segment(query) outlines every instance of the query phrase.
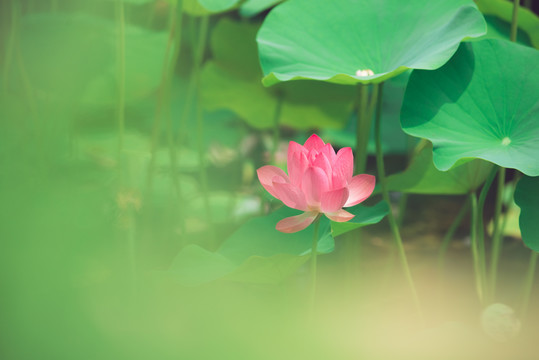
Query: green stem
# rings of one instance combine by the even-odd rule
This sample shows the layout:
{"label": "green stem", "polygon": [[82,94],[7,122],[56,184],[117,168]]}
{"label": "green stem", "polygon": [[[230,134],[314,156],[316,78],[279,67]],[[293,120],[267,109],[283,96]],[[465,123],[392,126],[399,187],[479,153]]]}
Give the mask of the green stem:
{"label": "green stem", "polygon": [[[378,86],[373,86],[372,91],[367,109],[366,113],[367,123],[366,122],[367,128],[364,129],[364,130],[368,139],[370,136],[370,132],[372,117],[373,119],[374,112],[377,108],[378,104],[378,100],[379,92],[380,90]],[[367,145],[368,144],[368,140],[367,139]]]}
{"label": "green stem", "polygon": [[[368,86],[360,83],[358,86],[358,100],[356,105],[357,115],[355,161],[355,173],[364,173],[366,169],[368,154],[368,146],[369,142],[372,118],[378,94],[378,88],[376,85],[373,89],[369,100]],[[347,267],[347,277],[351,284],[357,282],[357,277],[355,273],[359,256],[361,244],[361,228],[355,231],[356,237],[347,236],[344,240],[345,254],[345,263]]]}
{"label": "green stem", "polygon": [[209,16],[204,16],[200,19],[198,34],[198,45],[196,50],[194,67],[193,71],[194,89],[196,93],[195,99],[197,131],[196,135],[197,139],[198,156],[199,162],[199,176],[203,197],[205,211],[212,236],[212,242],[215,241],[215,236],[213,236],[213,223],[208,191],[208,183],[206,171],[206,155],[204,145],[204,129],[203,108],[201,100],[200,87],[200,70],[203,60],[204,51],[206,44],[206,39],[209,26]]}
{"label": "green stem", "polygon": [[368,89],[367,85],[359,84],[358,89],[357,118],[356,135],[355,173],[364,173],[366,168],[368,155],[368,146],[372,119],[378,96],[378,87],[374,87],[369,99]]}
{"label": "green stem", "polygon": [[[153,178],[155,170],[156,153],[159,146],[161,131],[161,120],[163,110],[170,100],[170,92],[171,78],[173,74],[174,68],[179,56],[181,46],[181,24],[183,17],[181,3],[178,9],[177,21],[175,16],[169,24],[169,36],[162,68],[162,72],[159,89],[159,100],[157,106],[153,124],[150,149],[151,156],[148,166],[148,172],[146,182],[146,195],[150,194],[153,184]],[[171,51],[173,51],[172,59],[169,61]],[[177,10],[173,7],[172,12]],[[176,164],[175,160],[172,165]],[[175,44],[175,39],[177,40]]]}
{"label": "green stem", "polygon": [[399,228],[403,225],[404,217],[408,201],[408,197],[409,197],[408,193],[401,193],[398,206],[398,213],[397,224]]}
{"label": "green stem", "polygon": [[355,169],[356,169],[355,173],[364,173],[366,166],[367,154],[367,150],[369,135],[370,134],[364,130],[370,128],[370,122],[367,118],[368,86],[360,83],[358,86],[357,118],[356,131],[356,140]]}
{"label": "green stem", "polygon": [[57,12],[58,10],[58,0],[51,0],[51,9],[53,12]]}
{"label": "green stem", "polygon": [[481,273],[482,295],[483,303],[487,300],[485,297],[489,295],[487,280],[485,247],[484,236],[483,211],[486,198],[492,183],[499,169],[495,166],[487,178],[481,190],[477,205],[476,233],[477,239],[477,246],[479,261],[479,269]]}
{"label": "green stem", "polygon": [[174,124],[173,119],[170,113],[170,102],[171,84],[174,73],[175,66],[179,58],[181,45],[183,10],[182,2],[176,10],[176,2],[172,9],[174,13],[172,21],[170,25],[171,33],[176,41],[171,61],[169,65],[164,67],[164,78],[162,96],[164,104],[168,118],[167,125],[167,139],[169,150],[169,156],[171,168],[171,177],[177,198],[177,203],[180,214],[180,219],[179,224],[180,230],[183,234],[185,230],[185,222],[183,216],[181,216],[183,199],[179,177],[178,158],[176,146],[174,138]]}
{"label": "green stem", "polygon": [[520,1],[518,0],[513,0],[513,7],[511,24],[510,33],[510,40],[514,42],[515,42],[517,38],[518,24],[518,10]]}
{"label": "green stem", "polygon": [[117,80],[118,92],[116,108],[118,135],[118,159],[120,166],[120,173],[124,170],[121,166],[122,162],[122,154],[124,143],[125,121],[125,15],[124,4],[122,0],[117,0],[116,5],[117,40],[116,52],[117,64],[117,74],[118,78]]}
{"label": "green stem", "polygon": [[317,248],[319,235],[320,217],[318,217],[314,222],[314,227],[312,245],[311,253],[310,270],[311,283],[310,290],[310,303],[311,315],[314,310],[315,298],[316,294],[317,266]]}
{"label": "green stem", "polygon": [[277,100],[275,109],[274,113],[273,126],[273,146],[271,155],[271,159],[272,163],[275,163],[275,159],[276,153],[278,149],[280,136],[280,129],[279,127],[282,109],[283,101],[283,96],[279,93],[277,96]]}
{"label": "green stem", "polygon": [[520,318],[525,320],[528,309],[530,299],[534,281],[536,269],[537,259],[539,253],[532,250],[530,257],[527,274],[526,276],[522,300],[520,311]]}
{"label": "green stem", "polygon": [[468,195],[470,196],[471,210],[471,223],[470,227],[471,231],[471,246],[475,279],[476,289],[480,302],[483,306],[484,298],[483,283],[478,246],[477,238],[478,214],[477,198],[475,193],[473,191]]}
{"label": "green stem", "polygon": [[470,208],[470,203],[469,199],[466,199],[465,204],[461,208],[450,227],[446,233],[442,241],[442,245],[441,245],[438,256],[438,267],[440,271],[443,271],[444,261],[450,242],[465,216]]}
{"label": "green stem", "polygon": [[502,233],[503,228],[501,222],[501,214],[505,184],[505,177],[506,171],[504,167],[500,167],[498,174],[498,182],[494,218],[493,225],[493,234],[489,273],[489,287],[491,300],[493,300],[495,296],[496,288],[497,270],[502,246]]}
{"label": "green stem", "polygon": [[[381,143],[381,132],[380,128],[381,124],[382,99],[383,91],[383,83],[378,84],[378,96],[376,110],[375,128],[376,150],[376,156],[379,179],[381,186],[383,199],[390,207],[391,205],[385,172],[383,154]],[[423,315],[420,303],[404,249],[397,222],[391,210],[388,212],[388,218],[391,230],[394,236],[399,256],[407,282],[408,282],[418,314],[423,322]]]}

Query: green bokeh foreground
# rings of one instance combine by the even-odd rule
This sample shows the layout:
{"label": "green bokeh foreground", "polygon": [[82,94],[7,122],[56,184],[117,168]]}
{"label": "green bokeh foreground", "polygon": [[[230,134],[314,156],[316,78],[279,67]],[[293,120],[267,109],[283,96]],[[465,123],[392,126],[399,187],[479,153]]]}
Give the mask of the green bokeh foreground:
{"label": "green bokeh foreground", "polygon": [[[307,81],[263,87],[257,61],[255,34],[261,18],[239,21],[235,12],[250,17],[279,1],[184,0],[186,14],[179,64],[171,76],[170,104],[165,109],[155,157],[153,185],[147,190],[148,165],[152,156],[152,128],[157,117],[163,63],[167,57],[167,6],[180,1],[123,0],[128,20],[125,30],[125,129],[122,152],[118,150],[117,72],[118,28],[115,17],[116,1],[49,1],[19,2],[16,38],[7,37],[11,11],[1,11],[2,45],[16,44],[9,62],[2,56],[0,115],[0,351],[1,360],[68,359],[347,359],[438,358],[441,354],[457,358],[499,356],[534,356],[535,330],[506,347],[493,347],[477,327],[478,308],[474,294],[467,248],[454,261],[450,288],[439,297],[448,303],[431,310],[434,326],[420,331],[399,270],[392,259],[387,233],[365,230],[357,277],[348,278],[344,241],[358,241],[356,228],[381,221],[388,209],[385,203],[350,209],[357,217],[349,223],[326,225],[321,248],[316,317],[308,317],[310,228],[291,240],[273,228],[287,209],[260,218],[260,214],[276,207],[256,181],[254,169],[268,162],[275,110],[281,95],[284,103],[280,124],[287,140],[301,138],[315,125],[342,146],[352,145],[349,128],[343,128],[350,117],[353,87]],[[414,193],[463,193],[480,185],[486,169],[463,164],[442,175],[433,165],[428,146],[414,158],[409,170],[389,180],[395,190]],[[194,110],[184,115],[200,16],[224,12],[211,18],[201,78],[202,116],[206,129],[200,146],[206,154],[204,169],[209,175],[211,219],[215,226],[213,235],[201,190]],[[386,85],[384,145],[392,154],[405,154],[408,140],[397,124],[406,74]],[[524,178],[516,192],[528,246],[536,249],[535,237],[536,178]],[[434,267],[428,261],[429,247],[413,253],[411,261],[421,294],[432,294]],[[514,302],[524,267],[520,252],[504,271],[504,298]],[[167,137],[171,132],[178,144],[177,185],[173,179]],[[476,21],[481,17],[470,1],[458,1]],[[501,25],[489,34],[499,38],[508,24],[504,14]],[[529,40],[535,45],[534,22],[525,22]],[[282,165],[283,152],[278,149],[275,160]],[[236,90],[241,101],[229,101]],[[447,60],[445,56],[435,59],[434,65]],[[165,130],[165,120],[171,119],[170,130]],[[49,10],[57,4],[61,11]]]}

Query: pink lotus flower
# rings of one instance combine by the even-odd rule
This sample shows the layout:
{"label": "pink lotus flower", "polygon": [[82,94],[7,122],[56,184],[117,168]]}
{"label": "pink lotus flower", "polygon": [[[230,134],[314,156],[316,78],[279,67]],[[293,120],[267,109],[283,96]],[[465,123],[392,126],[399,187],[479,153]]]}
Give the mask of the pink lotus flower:
{"label": "pink lotus flower", "polygon": [[342,208],[356,205],[368,198],[374,190],[375,182],[375,177],[367,174],[353,176],[353,153],[350,147],[342,148],[336,154],[331,144],[325,144],[321,138],[314,134],[302,145],[293,141],[289,142],[287,165],[288,175],[278,167],[268,165],[257,169],[258,178],[262,185],[271,195],[280,200],[288,207],[304,211],[303,214],[286,218],[277,223],[276,229],[282,232],[291,233],[299,231],[307,227],[322,213],[332,220],[338,222],[345,222],[350,220],[355,216]]}

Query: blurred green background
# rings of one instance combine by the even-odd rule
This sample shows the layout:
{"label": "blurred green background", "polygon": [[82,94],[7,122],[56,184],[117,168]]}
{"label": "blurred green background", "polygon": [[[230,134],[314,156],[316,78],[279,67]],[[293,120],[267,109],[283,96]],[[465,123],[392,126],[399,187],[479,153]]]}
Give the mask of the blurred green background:
{"label": "blurred green background", "polygon": [[[329,359],[388,359],[405,350],[412,359],[428,354],[473,356],[488,349],[494,354],[528,351],[529,337],[506,346],[493,345],[475,329],[476,317],[470,261],[457,251],[448,262],[457,268],[445,290],[433,296],[429,291],[437,280],[430,270],[436,247],[429,242],[411,257],[418,273],[419,290],[437,299],[429,329],[420,331],[404,286],[393,263],[385,228],[373,229],[356,272],[372,275],[358,281],[342,277],[341,254],[321,261],[320,315],[314,322],[306,313],[308,274],[304,266],[292,277],[279,284],[255,284],[220,281],[195,287],[182,286],[166,272],[179,250],[192,243],[213,251],[246,220],[276,207],[256,181],[255,168],[272,161],[284,166],[287,140],[302,141],[316,129],[337,146],[351,146],[355,142],[352,100],[356,96],[354,88],[301,82],[267,89],[262,86],[255,37],[267,9],[279,1],[183,1],[184,13],[179,17],[180,4],[175,1],[39,0],[1,1],[0,146],[0,280],[0,356],[4,359]],[[393,171],[398,170],[413,143],[397,125],[403,93],[409,73],[387,82],[384,109],[384,146],[396,159]],[[510,289],[513,275],[523,273],[526,264],[510,260],[505,280]],[[507,294],[506,301],[512,302],[517,295]],[[498,29],[508,25],[497,18]],[[463,346],[455,350],[454,340]]]}

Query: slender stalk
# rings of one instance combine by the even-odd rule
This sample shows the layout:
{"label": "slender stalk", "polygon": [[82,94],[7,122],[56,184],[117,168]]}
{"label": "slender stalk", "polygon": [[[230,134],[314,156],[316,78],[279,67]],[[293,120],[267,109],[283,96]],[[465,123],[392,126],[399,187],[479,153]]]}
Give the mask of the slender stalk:
{"label": "slender stalk", "polygon": [[[368,128],[364,129],[365,132],[370,135],[371,121],[373,117],[375,109],[377,108],[378,104],[379,87],[375,85],[372,89],[371,95],[369,100],[369,104],[368,104],[366,116],[368,120]],[[367,140],[367,144],[368,146],[368,142]]]}
{"label": "slender stalk", "polygon": [[194,90],[196,93],[196,100],[195,104],[196,108],[196,117],[197,129],[196,136],[198,152],[199,166],[199,176],[202,192],[205,211],[209,225],[212,242],[215,241],[215,237],[213,233],[213,223],[208,192],[208,183],[206,169],[206,155],[204,147],[204,129],[203,108],[201,100],[200,87],[200,70],[203,60],[204,51],[206,44],[206,40],[209,24],[209,16],[204,16],[200,19],[198,34],[198,44],[192,78]]}
{"label": "slender stalk", "polygon": [[475,280],[477,294],[481,304],[483,305],[484,301],[484,285],[480,261],[477,238],[478,214],[477,198],[475,193],[473,191],[469,194],[471,206],[471,246],[473,261]]}
{"label": "slender stalk", "polygon": [[366,117],[368,94],[368,90],[367,86],[363,84],[359,84],[358,87],[357,115],[356,132],[356,142],[355,167],[357,173],[363,173],[365,169],[366,165],[367,152],[368,138],[368,134],[365,134],[364,129],[366,126]]}
{"label": "slender stalk", "polygon": [[501,221],[501,214],[505,184],[505,176],[506,172],[504,167],[500,167],[498,174],[498,179],[497,190],[493,228],[493,234],[489,273],[489,282],[490,298],[494,300],[496,289],[496,282],[498,266],[502,245],[502,235],[503,229]]}
{"label": "slender stalk", "polygon": [[274,164],[276,159],[275,160],[276,153],[278,149],[280,136],[280,129],[279,127],[282,109],[283,101],[283,96],[280,92],[277,96],[277,100],[275,109],[274,113],[273,124],[273,146],[271,156],[271,160]]}
{"label": "slender stalk", "polygon": [[487,280],[485,246],[484,238],[484,234],[483,213],[486,197],[493,181],[498,171],[498,167],[494,167],[489,175],[486,180],[481,190],[478,201],[477,208],[477,224],[476,229],[477,243],[477,247],[479,259],[479,269],[481,273],[483,296],[483,301],[488,300],[485,297],[489,296],[488,285]]}
{"label": "slender stalk", "polygon": [[51,0],[51,10],[54,12],[58,11],[58,0]]}
{"label": "slender stalk", "polygon": [[[360,83],[358,86],[358,96],[356,106],[357,113],[355,161],[355,173],[364,173],[366,169],[368,154],[368,147],[372,120],[378,92],[378,87],[374,87],[369,98],[369,90],[368,86]],[[350,283],[350,287],[357,282],[357,276],[355,272],[358,262],[361,244],[361,228],[355,231],[356,237],[346,236],[344,240],[344,246],[346,250],[345,255],[345,262],[347,269],[347,277]]]}
{"label": "slender stalk", "polygon": [[174,73],[175,66],[179,58],[181,45],[183,10],[182,2],[177,9],[175,2],[172,9],[173,15],[170,26],[172,30],[171,35],[176,39],[172,58],[168,66],[164,66],[164,78],[162,94],[163,107],[167,108],[167,114],[168,118],[167,125],[167,139],[169,150],[171,177],[177,198],[177,203],[180,214],[179,226],[182,233],[185,231],[185,220],[181,215],[183,199],[179,177],[178,160],[178,156],[174,136],[173,118],[170,113],[170,100],[171,84]]}
{"label": "slender stalk", "polygon": [[[122,154],[124,143],[125,121],[125,15],[124,4],[122,0],[116,0],[116,11],[117,35],[116,57],[117,63],[117,80],[118,92],[116,108],[118,139],[118,160],[120,165],[122,164]],[[124,170],[120,167],[120,173]]]}
{"label": "slender stalk", "polygon": [[[183,17],[182,6],[180,3],[179,7],[173,7],[171,11],[178,11],[177,17],[175,16],[169,24],[169,37],[165,53],[165,57],[163,63],[161,79],[159,89],[159,95],[152,131],[150,150],[151,155],[148,167],[148,172],[146,182],[146,194],[150,194],[152,187],[155,168],[156,155],[160,140],[161,130],[161,119],[163,110],[170,100],[170,91],[171,79],[175,65],[179,57],[181,45],[181,24]],[[171,157],[176,155],[172,153],[175,148],[171,149]],[[173,54],[169,64],[171,50]],[[176,161],[172,161],[172,166],[176,165]]]}
{"label": "slender stalk", "polygon": [[537,260],[539,253],[532,250],[530,257],[527,274],[525,281],[523,294],[522,301],[520,309],[520,318],[525,319],[526,317],[532,290],[535,276]]}
{"label": "slender stalk", "polygon": [[[382,105],[383,83],[378,84],[378,96],[376,110],[375,128],[376,150],[376,156],[379,180],[381,184],[383,200],[390,206],[390,201],[385,172],[383,155],[381,143],[381,133],[380,129]],[[421,319],[423,322],[423,315],[420,303],[404,249],[397,222],[391,210],[388,212],[388,218],[391,230],[394,236],[399,256],[405,276],[413,296],[414,303]]]}
{"label": "slender stalk", "polygon": [[515,42],[517,38],[518,24],[518,10],[520,1],[518,0],[513,0],[513,8],[511,25],[510,32],[510,40],[514,42]]}
{"label": "slender stalk", "polygon": [[469,210],[471,204],[469,200],[470,199],[466,199],[465,204],[462,206],[450,227],[446,233],[442,241],[442,244],[439,251],[438,258],[438,267],[441,273],[443,269],[445,256],[447,252],[450,242],[465,216]]}
{"label": "slender stalk", "polygon": [[377,100],[378,87],[374,87],[371,94],[371,95],[369,100],[368,86],[363,84],[358,84],[358,90],[357,113],[356,140],[355,169],[355,173],[364,173],[366,168],[368,153],[368,147],[371,125],[373,114]]}
{"label": "slender stalk", "polygon": [[314,229],[313,236],[311,253],[310,270],[311,283],[310,290],[310,306],[311,314],[315,313],[314,312],[314,308],[316,292],[316,284],[317,276],[316,278],[317,266],[317,248],[319,235],[320,217],[318,217],[314,222]]}
{"label": "slender stalk", "polygon": [[[115,7],[115,17],[117,30],[116,37],[116,62],[117,84],[116,115],[118,137],[117,152],[117,158],[119,169],[119,179],[118,184],[121,192],[124,185],[124,173],[129,171],[124,167],[123,154],[125,126],[125,95],[126,91],[125,84],[126,73],[125,66],[125,10],[123,0],[116,0]],[[131,295],[133,300],[136,301],[137,295],[137,250],[135,234],[135,218],[132,210],[127,208],[126,213],[127,220],[126,237],[128,248],[128,256],[130,268],[131,288]]]}
{"label": "slender stalk", "polygon": [[532,8],[532,0],[524,0],[524,6],[527,8],[531,10]]}
{"label": "slender stalk", "polygon": [[398,209],[398,213],[397,224],[399,228],[403,225],[404,217],[408,201],[408,193],[401,193],[401,195],[399,199]]}

